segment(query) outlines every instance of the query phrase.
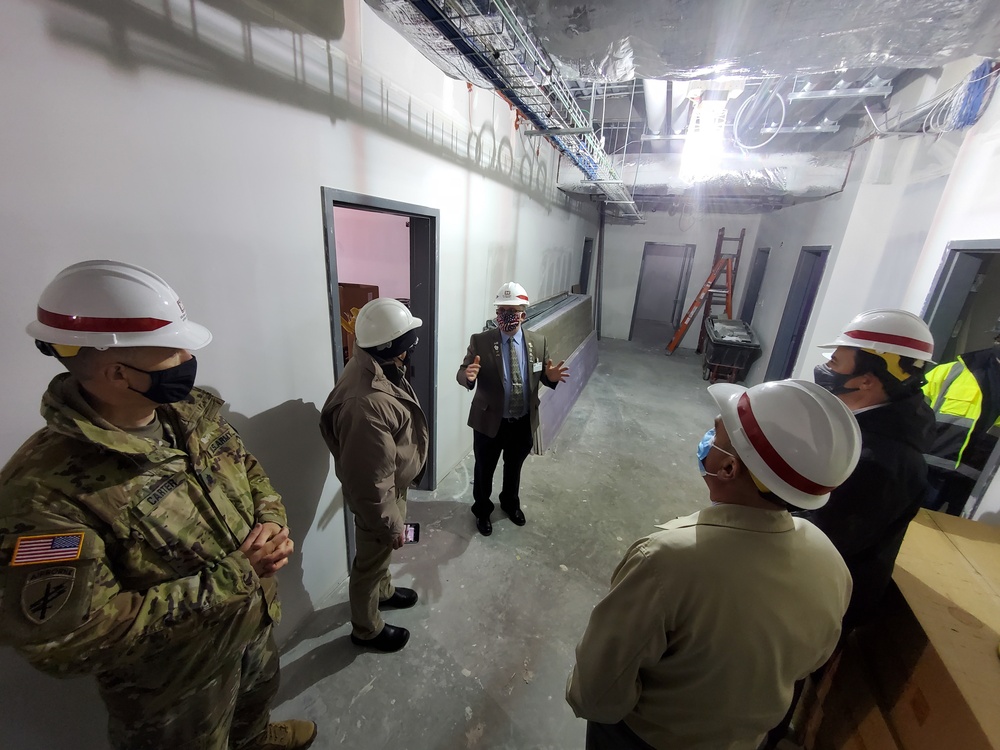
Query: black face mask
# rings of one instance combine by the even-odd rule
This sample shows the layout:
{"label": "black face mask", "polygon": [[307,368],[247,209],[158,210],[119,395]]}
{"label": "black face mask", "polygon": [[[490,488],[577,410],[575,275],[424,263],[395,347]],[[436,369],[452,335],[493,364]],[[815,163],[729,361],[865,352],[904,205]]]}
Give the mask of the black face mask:
{"label": "black face mask", "polygon": [[814,367],[814,382],[835,395],[840,395],[860,390],[857,388],[850,388],[846,387],[846,382],[858,376],[857,374],[844,374],[833,371],[827,363]]}
{"label": "black face mask", "polygon": [[173,367],[155,371],[148,371],[126,364],[125,366],[146,374],[151,378],[151,387],[145,391],[138,391],[130,386],[129,388],[139,393],[155,403],[162,404],[174,403],[185,399],[190,393],[194,385],[197,369],[197,359],[193,356],[188,360]]}
{"label": "black face mask", "polygon": [[401,386],[405,372],[405,363],[401,368],[394,359],[386,362],[381,363],[384,376],[392,383],[397,386]]}
{"label": "black face mask", "polygon": [[403,363],[403,368],[406,379],[412,381],[414,377],[414,370],[413,357],[416,346],[415,345],[407,351],[407,355]]}

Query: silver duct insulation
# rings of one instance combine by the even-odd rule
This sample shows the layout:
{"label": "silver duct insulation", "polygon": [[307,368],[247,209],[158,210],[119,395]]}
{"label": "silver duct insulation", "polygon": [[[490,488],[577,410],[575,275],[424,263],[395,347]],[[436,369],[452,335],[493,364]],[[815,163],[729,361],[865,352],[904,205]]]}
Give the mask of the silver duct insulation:
{"label": "silver duct insulation", "polygon": [[634,78],[705,78],[723,75],[778,75],[826,72],[850,68],[931,68],[972,54],[995,58],[1000,50],[1000,3],[995,0],[618,0],[602,3],[581,3],[577,0],[522,0],[522,7],[550,55],[558,61],[566,78],[617,82]]}
{"label": "silver duct insulation", "polygon": [[[710,195],[717,201],[763,206],[787,205],[798,200],[816,199],[838,192],[845,183],[851,163],[851,154],[846,152],[824,152],[819,154],[791,153],[773,153],[725,154],[711,178],[695,181],[682,174],[682,156],[678,154],[644,155],[640,158],[628,157],[620,167],[623,181],[633,187],[633,197],[638,202],[651,203],[696,197],[701,200]],[[569,174],[557,187],[571,195],[584,196],[599,194],[598,186]]]}
{"label": "silver duct insulation", "polygon": [[[784,75],[824,72],[853,68],[932,68],[974,54],[1000,58],[1000,3],[996,0],[622,0],[582,3],[577,0],[520,0],[524,24],[540,40],[565,79],[617,82],[637,77],[687,79],[715,77],[721,75]],[[492,87],[407,0],[366,0],[367,4],[448,75],[484,87]]]}

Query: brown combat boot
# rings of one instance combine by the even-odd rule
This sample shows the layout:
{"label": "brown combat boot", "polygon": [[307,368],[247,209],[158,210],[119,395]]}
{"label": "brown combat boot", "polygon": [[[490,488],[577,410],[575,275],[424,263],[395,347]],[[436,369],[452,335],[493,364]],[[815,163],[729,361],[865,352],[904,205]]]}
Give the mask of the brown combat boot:
{"label": "brown combat boot", "polygon": [[264,732],[245,750],[303,750],[311,746],[317,735],[317,726],[314,722],[299,720],[289,720],[269,724]]}

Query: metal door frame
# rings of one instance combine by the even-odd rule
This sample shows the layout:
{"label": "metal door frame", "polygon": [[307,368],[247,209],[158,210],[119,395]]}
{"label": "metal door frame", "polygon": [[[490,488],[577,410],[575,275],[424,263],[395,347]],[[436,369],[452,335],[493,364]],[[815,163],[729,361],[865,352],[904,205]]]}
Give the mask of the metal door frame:
{"label": "metal door frame", "polygon": [[[747,324],[751,323],[766,273],[771,247],[760,247],[755,250],[751,263],[741,306],[739,318]],[[764,263],[755,287],[754,287],[755,273],[760,261]],[[753,303],[748,310],[748,304],[751,300],[751,292]]]}
{"label": "metal door frame", "polygon": [[[340,377],[345,366],[343,359],[343,339],[340,318],[340,303],[336,257],[334,208],[345,208],[408,216],[410,232],[410,305],[423,320],[420,351],[428,352],[425,358],[416,357],[417,379],[414,387],[427,419],[429,438],[428,457],[424,474],[419,484],[420,489],[432,490],[436,488],[437,450],[436,446],[438,345],[437,324],[439,317],[438,295],[439,271],[439,209],[404,203],[321,186],[322,209],[333,359],[334,382]],[[347,543],[348,569],[352,563],[356,548],[353,515],[345,503],[344,509]]]}
{"label": "metal door frame", "polygon": [[696,248],[696,244],[669,243],[653,241],[645,241],[638,278],[629,332],[627,340],[632,340],[646,262],[647,255],[651,254],[666,257],[678,257],[677,255],[664,253],[649,253],[650,246],[660,246],[676,248],[684,248],[684,254],[680,257],[682,261],[682,267],[677,289],[679,297],[675,298],[675,307],[670,324],[676,326],[673,321],[677,311],[676,298],[681,300],[680,308],[682,318],[688,289]]}
{"label": "metal door frame", "polygon": [[[1000,239],[994,240],[971,240],[953,241],[948,243],[924,303],[921,317],[929,324],[938,311],[960,254],[964,253],[976,255],[994,255],[1000,258]],[[988,487],[1000,472],[1000,442],[993,450],[969,496],[962,513],[963,517],[973,518],[978,510]]]}
{"label": "metal door frame", "polygon": [[585,237],[581,260],[580,289],[581,294],[587,294],[590,287],[590,280],[593,251],[594,239],[590,237]]}
{"label": "metal door frame", "polygon": [[[980,240],[954,241],[947,243],[945,250],[924,303],[921,317],[930,325],[939,311],[946,291],[958,262],[960,255],[967,254],[976,256],[989,255],[1000,257],[1000,239],[995,240]],[[942,353],[944,344],[935,342],[935,355]]]}
{"label": "metal door frame", "polygon": [[[805,281],[799,277],[808,255],[818,256],[814,263],[822,263],[822,271],[811,300],[806,300],[803,292],[794,321],[796,325],[804,318],[807,329],[826,270],[827,263],[832,246],[802,246],[786,300],[763,380],[787,378],[793,372],[801,349],[801,341],[793,346],[794,329],[786,325],[786,319],[791,322],[789,305],[795,295],[801,291],[797,286]],[[777,373],[777,368],[771,366],[778,364],[777,355],[781,354],[781,372]]]}

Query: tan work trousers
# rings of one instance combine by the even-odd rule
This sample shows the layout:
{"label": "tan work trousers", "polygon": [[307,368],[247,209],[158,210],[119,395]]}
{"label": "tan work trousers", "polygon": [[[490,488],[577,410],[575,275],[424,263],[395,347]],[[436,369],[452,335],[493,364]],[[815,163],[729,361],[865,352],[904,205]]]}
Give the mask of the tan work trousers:
{"label": "tan work trousers", "polygon": [[[389,598],[396,592],[388,569],[393,548],[378,540],[375,532],[367,527],[359,515],[354,514],[356,551],[350,575],[349,590],[353,635],[359,639],[370,640],[381,633],[385,623],[378,610],[379,602]],[[396,502],[400,517],[405,523],[406,511],[406,488],[397,491]]]}

